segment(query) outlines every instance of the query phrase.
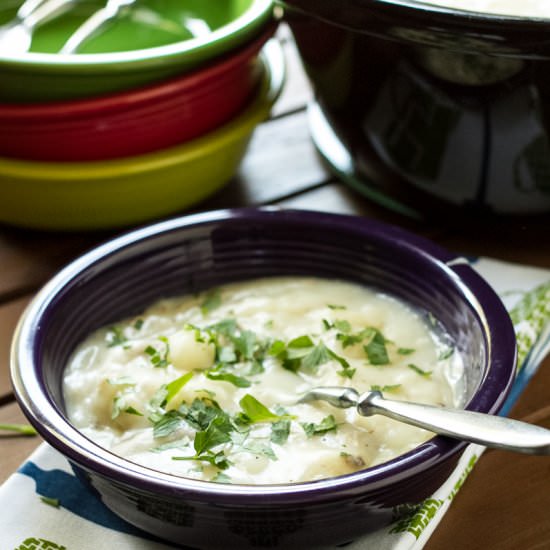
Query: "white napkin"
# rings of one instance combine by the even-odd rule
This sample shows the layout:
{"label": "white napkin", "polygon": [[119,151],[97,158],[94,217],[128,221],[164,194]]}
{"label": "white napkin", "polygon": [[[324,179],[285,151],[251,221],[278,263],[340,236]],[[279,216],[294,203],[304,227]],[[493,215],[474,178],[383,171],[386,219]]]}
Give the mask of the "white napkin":
{"label": "white napkin", "polygon": [[[29,458],[0,488],[0,550],[96,550],[100,548],[123,550],[161,550],[175,547],[157,541],[124,522],[112,513],[75,478],[67,461],[56,451],[44,443]],[[504,412],[508,411],[523,389],[550,347],[550,271],[482,258],[472,264],[502,298],[513,320],[518,340],[519,368],[517,380]],[[422,548],[451,504],[454,497],[484,449],[478,445],[469,445],[449,479],[407,518],[374,532],[347,546],[345,550],[417,550]]]}

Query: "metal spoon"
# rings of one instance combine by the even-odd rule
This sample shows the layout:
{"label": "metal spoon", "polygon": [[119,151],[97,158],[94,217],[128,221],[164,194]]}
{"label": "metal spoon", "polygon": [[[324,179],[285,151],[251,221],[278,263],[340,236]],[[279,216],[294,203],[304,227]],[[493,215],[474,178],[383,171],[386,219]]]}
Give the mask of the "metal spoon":
{"label": "metal spoon", "polygon": [[356,407],[359,414],[365,416],[380,414],[440,434],[490,447],[530,454],[543,455],[550,455],[550,430],[523,422],[493,415],[463,410],[446,408],[415,403],[385,399],[379,391],[371,391],[360,395],[355,389],[342,387],[319,387],[309,391],[298,401],[302,403],[318,400],[325,401],[336,407],[343,408]]}
{"label": "metal spoon", "polygon": [[28,0],[22,4],[13,20],[6,24],[0,27],[0,54],[17,54],[27,52],[31,46],[34,28],[65,12],[75,3],[75,0]]}
{"label": "metal spoon", "polygon": [[105,25],[115,19],[120,13],[122,9],[133,4],[137,0],[107,0],[106,5],[97,11],[82,23],[66,42],[59,52],[62,54],[72,54],[76,53],[79,47],[102,30]]}

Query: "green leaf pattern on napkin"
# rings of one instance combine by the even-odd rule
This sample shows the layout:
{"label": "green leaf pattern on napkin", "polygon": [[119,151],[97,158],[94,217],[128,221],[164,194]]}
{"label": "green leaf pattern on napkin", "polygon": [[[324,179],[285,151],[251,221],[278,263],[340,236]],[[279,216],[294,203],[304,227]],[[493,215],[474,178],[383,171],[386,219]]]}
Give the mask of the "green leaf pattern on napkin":
{"label": "green leaf pattern on napkin", "polygon": [[31,537],[24,540],[15,550],[66,550],[66,547],[50,541],[44,539]]}
{"label": "green leaf pattern on napkin", "polygon": [[428,498],[419,505],[411,516],[400,519],[393,525],[389,531],[391,533],[396,533],[409,532],[417,539],[435,515],[439,508],[443,505],[444,501],[440,499]]}
{"label": "green leaf pattern on napkin", "polygon": [[[413,509],[406,517],[402,517],[390,527],[389,533],[398,533],[409,532],[417,539],[444,503],[446,501],[442,499],[429,498]],[[448,502],[453,500],[477,461],[480,455],[472,455],[459,478],[453,487],[450,493],[447,497]]]}
{"label": "green leaf pattern on napkin", "polygon": [[544,329],[545,325],[550,321],[550,281],[539,286],[530,292],[526,292],[517,305],[510,310],[510,314],[516,333],[518,352],[518,370],[523,367],[526,358]]}

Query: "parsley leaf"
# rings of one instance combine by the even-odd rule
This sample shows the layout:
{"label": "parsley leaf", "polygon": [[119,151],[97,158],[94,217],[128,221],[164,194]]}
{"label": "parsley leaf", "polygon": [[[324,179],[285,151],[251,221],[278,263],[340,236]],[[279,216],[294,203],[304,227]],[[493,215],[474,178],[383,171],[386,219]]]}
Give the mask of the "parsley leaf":
{"label": "parsley leaf", "polygon": [[290,419],[283,419],[272,423],[271,429],[271,434],[270,438],[271,442],[276,444],[283,445],[288,439],[290,432]]}
{"label": "parsley leaf", "polygon": [[229,372],[211,370],[206,373],[206,377],[212,380],[217,381],[224,381],[232,384],[237,387],[242,388],[251,387],[251,382],[247,379]]}
{"label": "parsley leaf", "polygon": [[333,415],[330,415],[324,418],[323,418],[321,422],[317,424],[313,423],[301,423],[301,425],[308,438],[317,435],[321,435],[326,433],[330,431],[336,430],[337,426],[335,419]]}
{"label": "parsley leaf", "polygon": [[37,435],[37,431],[30,425],[24,424],[0,424],[0,431],[7,431],[16,433],[22,435],[28,436],[32,436]]}
{"label": "parsley leaf", "polygon": [[346,320],[336,320],[333,322],[328,321],[325,319],[322,320],[323,325],[326,330],[335,329],[343,333],[349,333],[351,330],[351,324]]}
{"label": "parsley leaf", "polygon": [[169,362],[168,356],[169,354],[169,345],[167,337],[159,337],[159,339],[164,345],[164,350],[158,350],[150,345],[145,348],[145,353],[150,357],[150,361],[152,365],[156,368],[164,368],[168,366]]}
{"label": "parsley leaf", "polygon": [[423,370],[419,367],[413,364],[408,364],[408,367],[414,371],[418,374],[424,377],[430,377],[432,373],[432,371],[427,371]]}
{"label": "parsley leaf", "polygon": [[257,455],[265,456],[271,460],[277,461],[278,458],[273,450],[269,444],[262,441],[258,439],[248,439],[246,443],[242,446],[242,450]]}
{"label": "parsley leaf", "polygon": [[109,328],[106,337],[107,343],[107,347],[123,346],[127,344],[128,340],[124,334],[122,329],[117,326],[113,326]]}
{"label": "parsley leaf", "polygon": [[230,476],[226,475],[226,474],[220,471],[219,470],[216,474],[210,481],[216,483],[231,483],[231,479]]}
{"label": "parsley leaf", "polygon": [[322,364],[326,363],[332,358],[330,353],[328,349],[323,342],[321,342],[309,350],[309,353],[302,358],[300,367],[306,371],[315,372],[316,368]]}
{"label": "parsley leaf", "polygon": [[130,414],[138,416],[143,416],[143,414],[132,406],[130,406],[126,408],[122,411],[128,414]]}
{"label": "parsley leaf", "polygon": [[217,416],[211,421],[206,430],[198,431],[195,435],[194,444],[194,448],[197,454],[200,455],[221,444],[231,441],[230,433],[234,428],[227,419],[222,416]]}
{"label": "parsley leaf", "polygon": [[250,423],[269,422],[276,422],[284,418],[272,412],[263,404],[250,394],[246,394],[239,402],[245,417]]}
{"label": "parsley leaf", "polygon": [[207,451],[203,453],[192,456],[181,457],[179,456],[173,456],[171,460],[194,460],[206,462],[222,470],[229,467],[230,463],[222,449],[222,451],[215,453],[211,451]]}
{"label": "parsley leaf", "polygon": [[371,365],[386,365],[390,363],[386,347],[386,340],[380,331],[375,329],[374,335],[368,344],[363,346]]}
{"label": "parsley leaf", "polygon": [[371,338],[375,335],[376,329],[368,327],[357,333],[351,334],[341,332],[337,334],[336,338],[340,341],[343,348],[349,347],[358,344],[362,342],[367,338]]}
{"label": "parsley leaf", "polygon": [[383,393],[385,392],[389,393],[396,392],[401,386],[401,384],[394,384],[392,385],[371,385],[370,387],[370,391],[378,391]]}
{"label": "parsley leaf", "polygon": [[441,352],[438,357],[438,360],[442,360],[440,361],[447,359],[453,355],[454,351],[454,347],[450,347]]}
{"label": "parsley leaf", "polygon": [[214,418],[219,417],[229,418],[228,416],[219,406],[217,402],[212,399],[206,398],[196,398],[193,402],[190,407],[183,403],[178,410],[189,425],[197,431],[206,430],[208,426]]}
{"label": "parsley leaf", "polygon": [[175,410],[170,410],[163,415],[158,421],[154,423],[153,430],[153,437],[156,438],[168,437],[178,430],[182,424],[183,419],[181,413]]}
{"label": "parsley leaf", "polygon": [[166,385],[165,403],[168,404],[191,379],[193,377],[193,373],[189,372],[172,381]]}
{"label": "parsley leaf", "polygon": [[111,419],[113,420],[117,418],[123,412],[131,414],[136,414],[142,416],[137,410],[130,406],[127,406],[126,402],[128,395],[128,391],[123,391],[117,393],[113,399],[113,403],[111,413]]}
{"label": "parsley leaf", "polygon": [[273,342],[268,350],[268,354],[272,356],[277,357],[283,354],[286,350],[286,345],[283,341],[279,340],[277,340]]}
{"label": "parsley leaf", "polygon": [[219,289],[214,289],[206,293],[204,299],[200,305],[200,308],[203,315],[206,315],[215,309],[221,306],[221,294]]}
{"label": "parsley leaf", "polygon": [[55,508],[59,508],[60,506],[60,501],[58,498],[54,498],[40,495],[40,500],[44,503]]}

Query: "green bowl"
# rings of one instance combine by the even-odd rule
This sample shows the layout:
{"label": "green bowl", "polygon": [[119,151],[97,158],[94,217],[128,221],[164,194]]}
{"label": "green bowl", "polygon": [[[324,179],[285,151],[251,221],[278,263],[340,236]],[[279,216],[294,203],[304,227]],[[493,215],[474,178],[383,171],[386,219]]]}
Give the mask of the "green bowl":
{"label": "green bowl", "polygon": [[261,56],[264,66],[263,83],[254,101],[233,120],[207,135],[179,146],[146,155],[102,162],[62,163],[30,162],[0,158],[0,222],[31,228],[55,230],[89,230],[122,227],[179,212],[211,195],[231,179],[237,171],[255,127],[268,116],[271,108],[282,88],[284,80],[284,58],[280,44],[272,38],[264,47]]}
{"label": "green bowl", "polygon": [[[69,55],[57,53],[65,42],[82,22],[105,4],[96,0],[79,0],[67,12],[36,28],[29,52],[17,53],[10,47],[0,54],[0,102],[38,102],[97,96],[110,92],[133,88],[181,74],[230,52],[254,38],[273,20],[273,0],[139,0],[92,39],[84,44],[78,54]],[[22,0],[3,0],[0,9],[0,26],[13,18]]]}

